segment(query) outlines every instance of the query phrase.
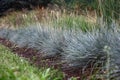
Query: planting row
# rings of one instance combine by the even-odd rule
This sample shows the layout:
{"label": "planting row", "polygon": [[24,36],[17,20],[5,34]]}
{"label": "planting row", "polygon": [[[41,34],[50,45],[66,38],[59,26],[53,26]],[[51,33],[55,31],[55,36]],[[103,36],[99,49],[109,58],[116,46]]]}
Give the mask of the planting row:
{"label": "planting row", "polygon": [[[39,51],[45,59],[46,58],[51,58],[56,57],[60,58],[62,63],[64,63],[68,64],[69,67],[78,68],[82,68],[84,73],[84,69],[88,68],[88,67],[92,66],[93,69],[97,69],[95,68],[98,67],[103,70],[107,71],[111,70],[113,70],[109,72],[116,73],[116,71],[119,71],[120,66],[120,62],[119,58],[120,52],[119,47],[120,49],[120,29],[118,29],[118,26],[114,23],[108,27],[103,25],[100,29],[94,30],[93,30],[90,32],[85,32],[81,30],[72,29],[68,30],[67,29],[55,28],[37,25],[33,25],[29,27],[14,30],[6,29],[1,29],[0,32],[0,37],[3,38],[7,39],[13,43],[14,43],[18,46],[16,47],[23,47],[32,48]],[[120,78],[119,76],[118,78]]]}

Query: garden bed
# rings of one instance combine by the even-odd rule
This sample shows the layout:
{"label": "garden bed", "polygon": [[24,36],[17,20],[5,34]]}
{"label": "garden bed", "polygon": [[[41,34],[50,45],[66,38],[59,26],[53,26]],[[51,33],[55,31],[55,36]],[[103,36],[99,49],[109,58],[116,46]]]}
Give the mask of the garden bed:
{"label": "garden bed", "polygon": [[[73,67],[69,67],[66,63],[62,63],[58,56],[55,58],[56,57],[52,58],[44,58],[42,57],[42,53],[38,52],[37,50],[31,49],[29,47],[29,49],[25,47],[21,48],[17,47],[16,45],[12,43],[8,40],[1,38],[0,39],[0,43],[11,49],[11,51],[20,56],[21,57],[23,57],[28,60],[31,64],[36,66],[39,67],[53,67],[54,69],[58,69],[62,71],[63,71],[64,75],[65,75],[65,79],[63,80],[67,80],[71,77],[77,77],[77,80],[83,80],[83,78],[88,77],[88,80],[91,76],[91,73],[90,75],[91,70],[90,65],[86,70],[85,69],[83,74],[82,69],[83,68],[76,68],[76,69]],[[97,80],[101,80],[103,79],[99,79]],[[91,66],[92,68],[92,65]]]}

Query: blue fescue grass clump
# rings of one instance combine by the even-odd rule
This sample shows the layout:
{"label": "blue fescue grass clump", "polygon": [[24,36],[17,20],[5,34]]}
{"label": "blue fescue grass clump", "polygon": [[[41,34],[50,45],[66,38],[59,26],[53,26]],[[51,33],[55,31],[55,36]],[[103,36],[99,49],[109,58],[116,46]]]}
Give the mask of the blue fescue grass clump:
{"label": "blue fescue grass clump", "polygon": [[[0,35],[0,37],[3,37],[10,40],[12,42],[17,44],[17,46],[22,47],[26,46],[27,47],[36,49],[43,53],[44,57],[52,57],[61,56],[61,59],[67,63],[69,64],[69,66],[77,68],[81,67],[84,68],[89,64],[94,63],[93,65],[102,64],[103,64],[101,67],[107,66],[105,64],[107,61],[110,62],[110,69],[116,67],[117,67],[118,71],[120,68],[120,59],[119,61],[120,53],[120,49],[119,51],[120,45],[120,31],[119,26],[114,23],[110,25],[112,26],[107,27],[106,25],[101,26],[100,28],[96,30],[92,30],[91,32],[85,32],[81,30],[71,29],[70,30],[66,29],[55,28],[43,26],[36,25],[29,27],[24,28],[16,30],[11,30],[5,29],[5,31],[4,33],[2,29],[0,32],[0,34],[8,34],[6,35]],[[106,46],[110,48],[107,52],[106,50]],[[110,55],[110,58],[108,58],[108,55]],[[11,36],[12,34],[12,38]],[[108,60],[109,59],[111,60]]]}

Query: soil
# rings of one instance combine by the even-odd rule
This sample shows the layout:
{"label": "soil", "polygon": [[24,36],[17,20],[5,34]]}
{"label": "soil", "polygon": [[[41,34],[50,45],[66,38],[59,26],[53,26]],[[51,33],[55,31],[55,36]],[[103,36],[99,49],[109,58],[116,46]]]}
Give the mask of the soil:
{"label": "soil", "polygon": [[[35,65],[35,66],[39,67],[43,66],[41,67],[47,67],[45,66],[49,67],[53,67],[53,68],[61,70],[65,75],[65,76],[64,80],[67,80],[71,77],[75,77],[79,78],[76,80],[83,80],[83,77],[89,77],[85,80],[90,80],[89,78],[91,70],[92,69],[88,68],[84,71],[84,73],[82,72],[82,68],[78,68],[68,67],[70,66],[66,63],[62,63],[60,58],[58,57],[60,56],[58,56],[51,58],[43,58],[42,54],[44,53],[41,53],[34,49],[24,47],[22,48],[17,47],[16,44],[11,43],[10,41],[2,38],[0,38],[0,44],[1,44],[7,47],[13,52],[21,57],[23,57],[29,61],[31,65]],[[100,79],[95,79],[98,80],[102,80]]]}

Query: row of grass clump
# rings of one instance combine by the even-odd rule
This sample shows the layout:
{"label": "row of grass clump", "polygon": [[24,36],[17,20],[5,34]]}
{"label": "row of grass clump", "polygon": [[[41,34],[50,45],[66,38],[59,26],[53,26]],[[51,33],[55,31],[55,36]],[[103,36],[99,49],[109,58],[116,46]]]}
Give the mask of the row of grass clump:
{"label": "row of grass clump", "polygon": [[96,25],[97,27],[96,21],[96,17],[93,17],[93,18],[90,16],[77,15],[73,13],[71,14],[63,13],[59,11],[57,12],[53,11],[53,13],[51,10],[50,14],[47,10],[43,10],[43,13],[41,9],[40,11],[35,10],[37,11],[32,11],[29,13],[22,13],[16,12],[0,19],[0,25],[6,27],[6,25],[9,29],[9,27],[12,28],[10,27],[15,28],[17,28],[29,26],[32,24],[38,24],[46,26],[50,26],[56,28],[60,28],[73,29],[78,28],[84,31],[86,31],[90,30],[90,31],[95,28],[97,28]]}
{"label": "row of grass clump", "polygon": [[20,57],[17,55],[16,55],[13,53],[7,48],[1,45],[0,46],[0,80],[63,80],[64,76],[63,73],[57,70],[53,70],[52,68],[42,68],[42,67],[39,69],[29,64],[29,62],[25,60],[26,59]]}
{"label": "row of grass clump", "polygon": [[[89,26],[93,26],[94,23],[99,22],[100,19],[102,18],[106,23],[110,24],[113,20],[119,23],[120,18],[120,14],[119,5],[120,4],[119,0],[114,0],[116,1],[110,0],[92,0],[69,0],[71,1],[65,0],[51,0],[50,4],[56,4],[60,6],[61,7],[63,6],[64,8],[57,11],[55,6],[54,10],[49,10],[49,6],[48,5],[48,9],[38,9],[31,11],[29,12],[31,13],[25,13],[15,12],[6,17],[4,17],[1,19],[0,20],[1,25],[6,25],[10,27],[13,26],[18,27],[23,26],[27,26],[31,24],[39,22],[44,25],[48,25],[62,27],[60,26],[72,27],[76,27],[76,26],[81,28],[84,29],[87,27],[88,28]],[[71,10],[69,14],[68,13],[69,10],[67,8],[70,8],[70,11]],[[75,9],[78,13],[76,16],[76,12],[74,12]],[[73,8],[72,10],[70,7],[74,7]],[[82,10],[82,11],[80,10],[81,8]],[[90,24],[88,23],[89,21],[90,23]],[[89,10],[90,9],[92,10]],[[79,14],[81,15],[78,15]],[[82,15],[83,14],[85,15]],[[93,25],[90,25],[91,24]]]}
{"label": "row of grass clump", "polygon": [[[119,27],[116,23],[111,24],[113,25],[106,25],[102,24],[102,26],[98,29],[92,30],[91,32],[87,31],[85,32],[81,30],[80,29],[76,30],[78,28],[72,29],[74,28],[68,29],[62,28],[55,28],[46,26],[34,25],[33,25],[30,27],[23,28],[15,30],[5,29],[1,29],[0,32],[0,37],[3,38],[7,39],[12,42],[16,44],[17,44],[18,47],[24,47],[31,48],[35,49],[39,51],[43,54],[42,56],[46,58],[60,57],[61,62],[68,64],[68,66],[76,69],[77,68],[83,68],[83,73],[85,72],[84,70],[91,65],[92,65],[91,72],[92,75],[96,67],[106,71],[113,70],[112,74],[115,71],[119,71],[120,68],[119,63],[120,65],[119,58],[119,54],[120,54],[119,50],[120,44],[119,46],[120,41],[119,36],[120,36]],[[113,77],[117,75],[112,75],[112,77],[120,79],[120,77]],[[116,72],[115,74],[119,75],[120,74]],[[108,69],[105,67],[108,66]],[[100,71],[97,73],[100,74]],[[103,74],[106,75],[106,74],[107,73]],[[112,78],[110,77],[109,77],[107,78]],[[110,29],[107,28],[109,27]],[[106,64],[109,63],[108,65]]]}

